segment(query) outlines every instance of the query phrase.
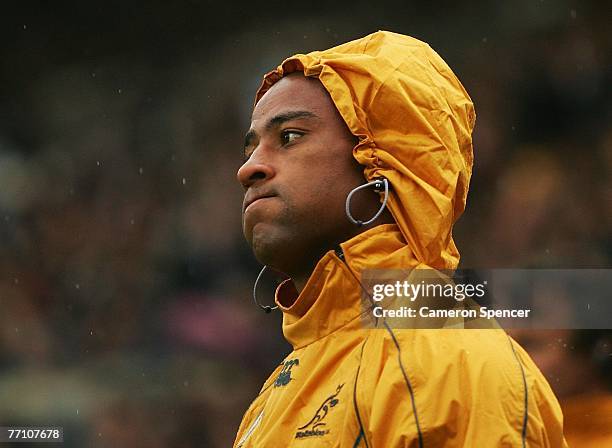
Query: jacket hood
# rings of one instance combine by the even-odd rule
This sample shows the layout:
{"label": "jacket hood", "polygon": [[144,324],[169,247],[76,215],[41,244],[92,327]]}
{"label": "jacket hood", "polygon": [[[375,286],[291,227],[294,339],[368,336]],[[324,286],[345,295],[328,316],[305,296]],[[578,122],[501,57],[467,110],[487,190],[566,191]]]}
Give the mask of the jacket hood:
{"label": "jacket hood", "polygon": [[275,70],[265,75],[262,85],[256,95],[256,103],[273,84],[286,75],[299,71],[306,76],[318,78],[329,93],[336,107],[351,131],[360,141],[353,150],[354,157],[364,168],[364,176],[368,181],[382,175],[389,180],[391,191],[387,206],[414,254],[417,264],[440,269],[455,269],[459,261],[459,254],[452,237],[452,226],[464,211],[473,161],[472,138],[475,114],[471,99],[451,69],[429,45],[411,37],[384,31],[380,31],[327,50],[295,55],[287,59]]}

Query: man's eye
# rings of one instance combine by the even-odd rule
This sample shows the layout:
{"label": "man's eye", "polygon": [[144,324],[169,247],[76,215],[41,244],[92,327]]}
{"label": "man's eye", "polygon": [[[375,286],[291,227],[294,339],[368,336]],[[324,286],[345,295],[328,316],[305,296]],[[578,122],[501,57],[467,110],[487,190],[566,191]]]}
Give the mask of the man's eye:
{"label": "man's eye", "polygon": [[287,130],[288,131],[283,131],[281,134],[281,140],[283,145],[287,144],[292,142],[303,135],[303,133],[295,131]]}

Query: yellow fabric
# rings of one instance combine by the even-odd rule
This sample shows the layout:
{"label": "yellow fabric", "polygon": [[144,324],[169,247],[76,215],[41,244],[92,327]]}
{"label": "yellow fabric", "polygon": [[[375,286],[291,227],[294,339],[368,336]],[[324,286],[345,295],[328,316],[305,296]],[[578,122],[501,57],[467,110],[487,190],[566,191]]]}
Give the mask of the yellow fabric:
{"label": "yellow fabric", "polygon": [[452,225],[464,210],[472,163],[471,133],[475,116],[470,98],[449,68],[429,46],[413,38],[386,32],[379,32],[326,51],[290,57],[276,70],[266,75],[256,101],[281,77],[296,70],[321,80],[352,132],[361,139],[353,154],[363,166],[367,180],[383,175],[394,187],[388,204],[397,224],[379,225],[341,244],[343,260],[332,249],[321,259],[298,297],[290,281],[282,284],[276,292],[276,301],[283,313],[283,333],[294,349],[270,376],[242,419],[234,447],[492,447],[564,447],[561,409],[547,382],[527,354],[500,329],[476,330],[452,329],[428,330],[364,329],[360,277],[364,269],[423,268],[454,269],[460,257],[451,236]]}

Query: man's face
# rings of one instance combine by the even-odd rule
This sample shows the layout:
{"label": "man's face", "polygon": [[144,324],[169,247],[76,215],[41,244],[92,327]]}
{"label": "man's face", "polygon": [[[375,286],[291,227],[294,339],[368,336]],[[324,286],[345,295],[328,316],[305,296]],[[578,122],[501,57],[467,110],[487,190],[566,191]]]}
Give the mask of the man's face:
{"label": "man's face", "polygon": [[[243,208],[243,233],[260,262],[290,275],[312,268],[323,254],[358,232],[345,216],[344,207],[346,197],[350,190],[364,182],[362,169],[353,158],[352,150],[357,140],[349,131],[328,94],[318,80],[307,78],[298,73],[281,79],[263,96],[254,109],[251,126],[245,141],[245,162],[236,175],[246,191]],[[363,211],[358,202],[352,208],[357,216]]]}

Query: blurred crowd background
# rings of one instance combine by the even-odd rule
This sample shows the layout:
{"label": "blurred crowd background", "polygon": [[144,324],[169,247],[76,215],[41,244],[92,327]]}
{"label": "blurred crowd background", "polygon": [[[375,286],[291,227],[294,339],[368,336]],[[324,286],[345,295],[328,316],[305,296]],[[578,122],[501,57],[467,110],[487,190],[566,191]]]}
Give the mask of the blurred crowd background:
{"label": "blurred crowd background", "polygon": [[[474,174],[466,213],[454,230],[464,267],[610,267],[612,260],[612,158],[611,37],[605,4],[597,1],[437,2],[332,2],[323,9],[293,2],[117,2],[14,3],[2,14],[0,34],[0,425],[62,425],[65,433],[64,447],[229,447],[244,411],[271,370],[290,351],[281,334],[280,316],[261,314],[252,303],[251,289],[259,268],[242,237],[240,218],[242,190],[235,179],[254,96],[262,75],[291,54],[326,48],[383,28],[427,40],[452,67],[473,97],[477,113]],[[594,410],[610,393],[610,332],[548,332],[518,334],[573,417],[567,424],[597,424]],[[588,393],[599,403],[571,409],[565,404]]]}

